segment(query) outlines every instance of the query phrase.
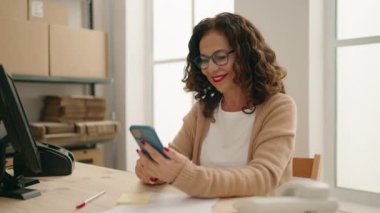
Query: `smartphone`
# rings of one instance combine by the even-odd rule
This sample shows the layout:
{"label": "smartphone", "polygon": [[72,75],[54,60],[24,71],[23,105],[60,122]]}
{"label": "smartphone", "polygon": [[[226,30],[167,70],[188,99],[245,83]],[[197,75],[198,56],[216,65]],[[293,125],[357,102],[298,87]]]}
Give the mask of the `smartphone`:
{"label": "smartphone", "polygon": [[148,152],[145,149],[141,144],[141,141],[145,141],[148,143],[159,152],[166,158],[169,159],[169,157],[165,154],[163,145],[162,144],[156,132],[153,127],[146,125],[131,125],[129,129],[136,141],[142,152],[147,155],[150,159],[152,159]]}

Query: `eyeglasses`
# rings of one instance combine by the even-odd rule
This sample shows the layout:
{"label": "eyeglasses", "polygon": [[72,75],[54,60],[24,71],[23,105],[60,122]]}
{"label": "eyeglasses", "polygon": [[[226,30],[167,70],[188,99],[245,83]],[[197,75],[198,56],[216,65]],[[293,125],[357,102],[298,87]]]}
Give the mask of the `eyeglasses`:
{"label": "eyeglasses", "polygon": [[201,55],[196,57],[193,61],[198,68],[201,69],[207,69],[209,65],[211,59],[215,64],[219,66],[223,66],[227,64],[228,62],[228,57],[230,53],[234,52],[234,50],[233,49],[228,51],[224,50],[218,50],[214,52],[211,56]]}

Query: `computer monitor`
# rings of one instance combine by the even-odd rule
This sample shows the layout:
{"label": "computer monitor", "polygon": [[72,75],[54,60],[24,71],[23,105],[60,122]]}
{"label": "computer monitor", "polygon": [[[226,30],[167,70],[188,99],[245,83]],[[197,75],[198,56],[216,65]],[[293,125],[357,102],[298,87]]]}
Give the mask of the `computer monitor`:
{"label": "computer monitor", "polygon": [[42,168],[37,145],[32,135],[27,117],[25,113],[12,77],[5,72],[4,68],[0,63],[0,119],[4,125],[7,134],[2,138],[0,140],[0,196],[13,197],[13,198],[26,199],[40,195],[38,191],[25,188],[26,186],[40,182],[38,180],[26,181],[28,179],[22,178],[23,174],[16,174],[12,175],[8,174],[5,168],[5,149],[8,143],[10,143],[15,151],[23,160],[25,168],[36,173],[40,172]]}

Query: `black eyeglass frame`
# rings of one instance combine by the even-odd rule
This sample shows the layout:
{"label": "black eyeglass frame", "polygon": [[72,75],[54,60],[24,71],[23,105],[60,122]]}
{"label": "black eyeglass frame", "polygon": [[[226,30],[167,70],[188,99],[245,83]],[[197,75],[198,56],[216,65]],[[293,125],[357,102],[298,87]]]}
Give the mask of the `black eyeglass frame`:
{"label": "black eyeglass frame", "polygon": [[[227,64],[229,60],[229,54],[233,53],[234,51],[234,49],[232,49],[228,51],[224,50],[225,49],[222,49],[215,51],[211,56],[201,55],[198,56],[193,59],[193,62],[195,66],[201,70],[203,69],[207,69],[209,65],[211,59],[213,62],[213,63],[219,66],[223,66]],[[221,64],[214,58],[218,53],[224,53],[226,57],[226,61],[225,62]],[[207,58],[207,65],[206,67],[202,67],[201,65],[202,57]]]}

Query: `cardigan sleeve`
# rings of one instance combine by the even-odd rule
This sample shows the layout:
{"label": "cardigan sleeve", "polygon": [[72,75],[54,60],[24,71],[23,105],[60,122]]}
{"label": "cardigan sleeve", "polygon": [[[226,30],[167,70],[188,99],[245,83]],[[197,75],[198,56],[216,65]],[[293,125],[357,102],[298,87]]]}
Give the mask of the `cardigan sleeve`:
{"label": "cardigan sleeve", "polygon": [[[248,196],[267,195],[280,184],[286,169],[291,171],[291,160],[294,150],[294,146],[296,126],[296,108],[295,104],[291,98],[287,96],[280,96],[277,100],[268,102],[263,108],[261,113],[265,114],[261,123],[262,123],[258,133],[254,139],[254,144],[251,152],[253,152],[252,158],[245,167],[227,168],[209,168],[196,165],[189,161],[186,164],[172,184],[174,186],[192,196],[199,197],[223,197]],[[290,174],[288,170],[287,174]]]}

